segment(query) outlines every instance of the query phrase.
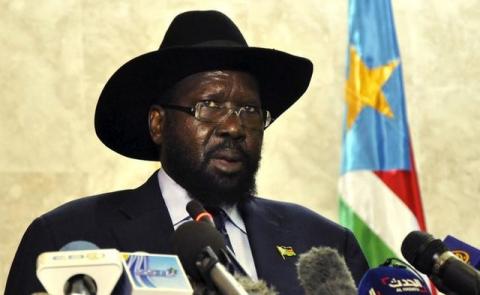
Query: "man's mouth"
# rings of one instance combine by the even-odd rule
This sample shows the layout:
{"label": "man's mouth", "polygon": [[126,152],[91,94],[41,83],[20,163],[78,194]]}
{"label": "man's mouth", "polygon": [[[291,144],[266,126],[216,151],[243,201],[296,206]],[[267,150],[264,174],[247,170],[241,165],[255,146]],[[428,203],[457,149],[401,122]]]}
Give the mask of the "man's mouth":
{"label": "man's mouth", "polygon": [[217,151],[211,156],[210,161],[214,168],[215,168],[221,172],[228,174],[238,173],[244,166],[245,158],[243,154],[237,150],[233,149],[223,149]]}

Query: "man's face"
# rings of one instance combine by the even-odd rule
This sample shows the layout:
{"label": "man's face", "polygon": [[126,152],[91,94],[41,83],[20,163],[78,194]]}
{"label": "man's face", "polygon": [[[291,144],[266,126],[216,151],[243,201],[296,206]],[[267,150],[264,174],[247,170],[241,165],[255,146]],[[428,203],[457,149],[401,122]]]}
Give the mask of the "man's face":
{"label": "man's face", "polygon": [[[193,116],[176,110],[164,109],[165,118],[164,122],[160,158],[163,168],[174,180],[185,188],[192,196],[200,201],[205,205],[218,206],[223,204],[231,205],[248,198],[255,190],[255,175],[259,165],[263,133],[263,128],[254,129],[243,126],[242,121],[236,114],[232,114],[223,121],[218,123],[201,122]],[[175,85],[169,100],[169,104],[191,107],[200,101],[213,101],[217,103],[226,103],[230,106],[250,106],[261,107],[258,86],[253,76],[244,72],[232,71],[211,71],[199,73],[186,77]]]}

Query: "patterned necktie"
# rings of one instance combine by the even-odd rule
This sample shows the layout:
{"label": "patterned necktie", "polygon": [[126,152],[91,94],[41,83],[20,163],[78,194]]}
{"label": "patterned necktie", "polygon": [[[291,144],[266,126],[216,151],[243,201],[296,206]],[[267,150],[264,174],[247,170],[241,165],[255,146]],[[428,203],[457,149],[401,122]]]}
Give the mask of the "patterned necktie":
{"label": "patterned necktie", "polygon": [[236,260],[235,255],[230,239],[226,230],[225,224],[228,219],[232,222],[228,216],[225,211],[219,208],[207,208],[207,211],[213,215],[214,222],[217,229],[222,235],[224,239],[225,243],[227,247],[230,252],[226,257],[227,261],[223,262],[227,269],[231,274],[236,273],[243,276],[249,276],[241,264]]}
{"label": "patterned necktie", "polygon": [[216,209],[218,210],[209,211],[213,214],[214,218],[214,222],[217,229],[223,236],[226,246],[230,248],[230,249],[234,254],[234,251],[230,240],[226,229],[225,224],[228,219],[228,217],[225,212],[221,209]]}

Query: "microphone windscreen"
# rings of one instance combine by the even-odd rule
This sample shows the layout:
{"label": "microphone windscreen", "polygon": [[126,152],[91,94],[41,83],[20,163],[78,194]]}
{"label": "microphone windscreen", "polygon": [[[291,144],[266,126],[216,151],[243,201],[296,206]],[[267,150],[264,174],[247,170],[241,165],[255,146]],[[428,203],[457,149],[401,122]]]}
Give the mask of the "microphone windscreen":
{"label": "microphone windscreen", "polygon": [[202,204],[194,199],[187,204],[186,209],[189,214],[189,216],[193,218],[194,219],[201,213],[206,211]]}
{"label": "microphone windscreen", "polygon": [[297,265],[297,270],[300,282],[307,295],[320,294],[334,294],[351,295],[356,294],[356,290],[354,281],[349,271],[343,258],[338,253],[336,250],[328,247],[315,247],[305,253],[300,255]]}
{"label": "microphone windscreen", "polygon": [[61,251],[69,251],[88,250],[95,250],[100,248],[96,245],[94,243],[82,240],[75,240],[77,241],[72,241],[64,245],[60,250]]}
{"label": "microphone windscreen", "polygon": [[172,241],[173,251],[178,255],[187,274],[197,280],[202,279],[196,265],[196,262],[200,253],[205,247],[210,246],[217,255],[220,255],[220,250],[225,248],[225,243],[222,235],[217,230],[207,223],[201,223],[190,221],[182,224],[173,234]]}
{"label": "microphone windscreen", "polygon": [[235,278],[245,290],[248,294],[261,295],[278,295],[274,287],[268,287],[267,283],[265,281],[261,280],[257,280],[255,281],[248,277],[244,276],[235,276]]}
{"label": "microphone windscreen", "polygon": [[431,294],[425,282],[414,273],[406,268],[395,266],[383,266],[368,270],[359,282],[358,295],[363,295],[380,294],[384,295],[395,294],[407,294],[411,295],[418,294],[426,295]]}

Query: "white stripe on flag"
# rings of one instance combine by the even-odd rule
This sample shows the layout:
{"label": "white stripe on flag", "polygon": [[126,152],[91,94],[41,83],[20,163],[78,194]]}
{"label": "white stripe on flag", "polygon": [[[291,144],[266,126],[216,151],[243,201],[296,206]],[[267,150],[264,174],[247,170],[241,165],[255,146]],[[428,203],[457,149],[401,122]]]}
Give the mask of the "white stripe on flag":
{"label": "white stripe on flag", "polygon": [[400,250],[401,244],[406,235],[413,230],[418,230],[419,226],[416,217],[397,195],[371,171],[353,171],[341,176],[339,183],[339,190],[345,202],[371,229],[375,233],[394,251],[399,258],[403,257]]}

